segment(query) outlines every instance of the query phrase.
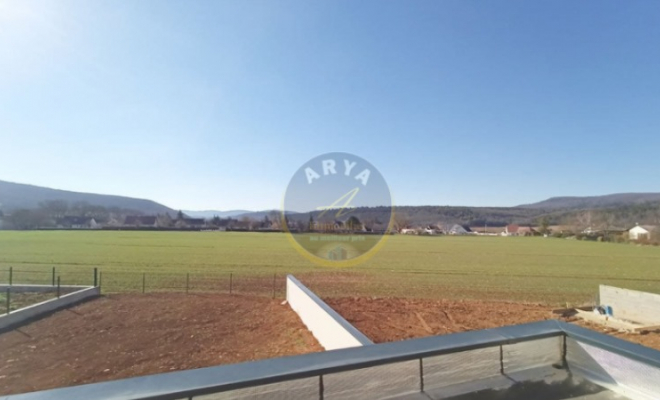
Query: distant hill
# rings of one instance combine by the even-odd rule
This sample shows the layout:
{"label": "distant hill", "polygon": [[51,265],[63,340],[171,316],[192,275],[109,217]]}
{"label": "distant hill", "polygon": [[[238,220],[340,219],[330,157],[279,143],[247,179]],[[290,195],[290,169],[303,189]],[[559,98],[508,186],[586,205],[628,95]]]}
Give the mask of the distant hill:
{"label": "distant hill", "polygon": [[[249,212],[232,216],[232,218],[238,219],[246,217],[255,220],[262,220],[265,216],[269,216],[269,218],[273,218],[278,217],[282,214],[282,211],[277,209],[273,209],[271,210],[265,210],[261,211]],[[288,215],[294,215],[299,214],[290,210],[285,213]]]}
{"label": "distant hill", "polygon": [[159,214],[170,213],[170,215],[176,215],[176,211],[163,205],[150,200],[111,195],[104,195],[69,191],[3,181],[0,181],[0,210],[6,213],[18,209],[30,209],[37,208],[41,202],[52,200],[62,200],[72,204],[79,202],[85,202],[92,205],[101,206],[108,208],[114,207],[124,209],[137,211],[146,214]]}
{"label": "distant hill", "polygon": [[227,211],[211,210],[195,211],[187,210],[183,210],[183,213],[191,217],[196,218],[202,218],[209,219],[217,216],[220,218],[225,218],[238,216],[240,215],[252,213],[252,211],[246,210],[229,210]]}
{"label": "distant hill", "polygon": [[[395,206],[395,219],[410,226],[421,226],[431,224],[464,224],[474,226],[502,226],[513,223],[535,225],[543,218],[554,224],[582,226],[597,226],[602,225],[622,227],[631,227],[636,223],[645,224],[660,224],[660,193],[622,193],[602,196],[578,197],[555,197],[541,202],[513,207],[414,206]],[[62,200],[72,205],[83,202],[93,206],[122,209],[121,215],[125,215],[127,211],[151,215],[168,213],[172,216],[176,216],[177,211],[150,200],[118,196],[75,192],[22,184],[0,181],[0,210],[6,214],[18,209],[37,209],[42,202],[57,200]],[[189,217],[209,219],[216,215],[221,218],[263,220],[266,215],[273,220],[279,218],[281,211],[273,209],[260,211],[234,210],[223,211],[217,210],[193,211],[183,211]],[[357,208],[352,214],[363,220],[379,224],[386,223],[389,218],[389,209],[385,207]],[[310,213],[287,212],[288,219],[301,223],[307,223]],[[310,215],[316,220],[321,212],[316,210]]]}
{"label": "distant hill", "polygon": [[569,210],[610,208],[614,207],[635,205],[652,202],[660,201],[660,193],[622,193],[599,196],[577,197],[555,197],[536,203],[518,206],[518,208],[556,210],[560,209]]}

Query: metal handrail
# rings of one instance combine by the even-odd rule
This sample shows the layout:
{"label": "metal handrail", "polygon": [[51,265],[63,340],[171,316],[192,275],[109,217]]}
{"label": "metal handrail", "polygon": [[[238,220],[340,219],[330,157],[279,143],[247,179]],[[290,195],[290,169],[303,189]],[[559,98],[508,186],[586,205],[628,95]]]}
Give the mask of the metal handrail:
{"label": "metal handrail", "polygon": [[660,367],[660,351],[633,344],[619,339],[555,320],[476,331],[387,343],[251,362],[160,374],[9,396],[0,396],[1,400],[86,400],[91,399],[114,400],[173,400],[261,385],[311,377],[319,377],[328,374],[424,358],[559,336],[569,337],[656,367]]}

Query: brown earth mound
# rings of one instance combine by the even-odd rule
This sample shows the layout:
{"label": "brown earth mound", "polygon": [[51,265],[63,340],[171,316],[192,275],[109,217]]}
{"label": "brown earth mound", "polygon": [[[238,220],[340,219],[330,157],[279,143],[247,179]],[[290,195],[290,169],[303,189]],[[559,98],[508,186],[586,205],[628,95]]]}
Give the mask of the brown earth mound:
{"label": "brown earth mound", "polygon": [[569,315],[565,316],[552,313],[552,308],[543,305],[500,302],[413,299],[395,298],[330,298],[325,301],[359,330],[376,343],[395,341],[414,338],[498,327],[559,318],[581,326],[660,350],[660,332],[650,332],[643,334],[635,334],[616,331],[582,321]]}
{"label": "brown earth mound", "polygon": [[289,306],[268,298],[236,295],[162,294],[142,295],[110,295],[60,312],[0,336],[0,394],[9,394],[165,372],[312,352],[323,350]]}

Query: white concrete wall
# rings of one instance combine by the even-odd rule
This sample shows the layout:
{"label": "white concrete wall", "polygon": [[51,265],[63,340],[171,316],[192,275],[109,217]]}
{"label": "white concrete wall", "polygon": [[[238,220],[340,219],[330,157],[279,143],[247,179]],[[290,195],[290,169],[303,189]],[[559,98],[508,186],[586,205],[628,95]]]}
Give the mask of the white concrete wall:
{"label": "white concrete wall", "polygon": [[365,335],[360,332],[324,302],[310,290],[299,282],[295,277],[289,275],[287,278],[287,301],[290,306],[300,317],[303,322],[322,346],[327,350],[339,349],[374,344]]}
{"label": "white concrete wall", "polygon": [[[57,291],[57,286],[47,285],[18,284],[14,285],[9,285],[4,283],[0,285],[0,293],[4,293],[8,289],[10,289],[12,293],[25,293],[34,292],[38,293],[55,292]],[[61,285],[60,288],[62,292],[68,292],[82,290],[91,286],[85,285]]]}
{"label": "white concrete wall", "polygon": [[644,292],[613,287],[604,285],[600,285],[600,304],[611,306],[614,318],[627,320],[645,325],[660,325],[660,295]]}
{"label": "white concrete wall", "polygon": [[8,328],[25,322],[32,319],[38,318],[53,311],[66,307],[84,300],[90,299],[100,295],[100,288],[96,287],[90,287],[53,299],[16,310],[9,314],[0,315],[0,330]]}

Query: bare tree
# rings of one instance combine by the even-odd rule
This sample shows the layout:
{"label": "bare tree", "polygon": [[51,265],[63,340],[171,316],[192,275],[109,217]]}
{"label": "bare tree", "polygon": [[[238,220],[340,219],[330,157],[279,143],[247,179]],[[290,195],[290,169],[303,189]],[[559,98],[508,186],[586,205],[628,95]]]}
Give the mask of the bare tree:
{"label": "bare tree", "polygon": [[395,213],[393,219],[394,217],[394,225],[397,230],[406,229],[409,225],[410,221],[406,213]]}
{"label": "bare tree", "polygon": [[575,217],[575,233],[579,233],[592,226],[593,221],[592,220],[592,213],[589,209],[589,211],[585,211],[577,213]]}
{"label": "bare tree", "polygon": [[53,218],[63,218],[69,209],[69,206],[67,202],[63,200],[48,200],[43,202],[39,203],[39,207],[45,211],[49,215]]}

